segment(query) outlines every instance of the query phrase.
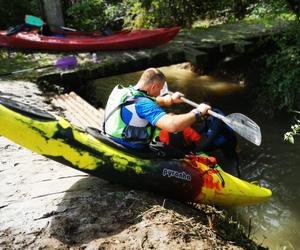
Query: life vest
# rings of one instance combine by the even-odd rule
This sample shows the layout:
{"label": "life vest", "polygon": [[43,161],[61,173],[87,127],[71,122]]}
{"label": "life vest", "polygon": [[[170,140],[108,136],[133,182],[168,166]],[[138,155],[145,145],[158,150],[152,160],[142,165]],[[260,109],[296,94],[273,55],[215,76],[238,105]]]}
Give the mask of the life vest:
{"label": "life vest", "polygon": [[[103,126],[103,131],[108,135],[113,138],[117,139],[121,139],[132,144],[138,143],[139,144],[148,144],[151,142],[153,135],[155,129],[148,120],[139,117],[136,111],[135,103],[139,101],[139,97],[145,97],[155,101],[155,99],[150,97],[145,93],[141,91],[134,89],[132,86],[128,87],[124,87],[118,84],[113,90],[109,97],[105,110],[105,114]],[[122,107],[126,108],[126,112],[129,112],[129,117],[131,116],[130,120],[126,122],[123,120],[122,113]]]}

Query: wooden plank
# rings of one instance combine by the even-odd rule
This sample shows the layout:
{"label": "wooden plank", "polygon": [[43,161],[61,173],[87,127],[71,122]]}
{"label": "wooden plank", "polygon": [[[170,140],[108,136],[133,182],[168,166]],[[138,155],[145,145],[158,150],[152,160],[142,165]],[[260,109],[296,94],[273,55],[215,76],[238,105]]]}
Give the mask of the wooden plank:
{"label": "wooden plank", "polygon": [[55,96],[52,101],[52,104],[57,107],[62,109],[65,118],[73,124],[82,128],[85,129],[88,127],[93,127],[100,128],[103,120],[104,114],[104,110],[102,109],[98,110],[91,105],[86,101],[75,93],[71,92],[66,94],[60,95]]}
{"label": "wooden plank", "polygon": [[78,112],[73,109],[72,106],[69,105],[62,96],[58,96],[56,100],[57,100],[56,106],[60,107],[64,109],[63,113],[65,118],[69,121],[74,125],[78,126],[84,129],[87,127],[85,120],[78,116]]}

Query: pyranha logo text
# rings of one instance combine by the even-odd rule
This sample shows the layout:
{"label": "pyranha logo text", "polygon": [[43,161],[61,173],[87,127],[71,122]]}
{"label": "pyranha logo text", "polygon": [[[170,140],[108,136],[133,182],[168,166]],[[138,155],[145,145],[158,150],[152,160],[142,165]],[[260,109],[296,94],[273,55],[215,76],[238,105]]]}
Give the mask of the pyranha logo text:
{"label": "pyranha logo text", "polygon": [[165,168],[163,170],[163,176],[166,176],[170,178],[176,178],[188,181],[191,181],[191,175],[190,175],[185,172],[184,171],[180,172],[173,170]]}

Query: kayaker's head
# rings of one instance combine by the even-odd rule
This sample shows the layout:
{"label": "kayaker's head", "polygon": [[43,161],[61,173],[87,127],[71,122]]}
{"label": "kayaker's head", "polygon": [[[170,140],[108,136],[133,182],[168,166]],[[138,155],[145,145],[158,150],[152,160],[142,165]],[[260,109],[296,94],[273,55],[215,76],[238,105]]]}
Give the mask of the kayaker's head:
{"label": "kayaker's head", "polygon": [[149,96],[157,97],[157,96],[161,95],[161,90],[166,89],[167,89],[166,80],[166,78],[164,74],[159,70],[155,68],[150,68],[146,70],[145,70],[142,75],[137,84],[135,87],[136,88],[140,90],[146,91]]}

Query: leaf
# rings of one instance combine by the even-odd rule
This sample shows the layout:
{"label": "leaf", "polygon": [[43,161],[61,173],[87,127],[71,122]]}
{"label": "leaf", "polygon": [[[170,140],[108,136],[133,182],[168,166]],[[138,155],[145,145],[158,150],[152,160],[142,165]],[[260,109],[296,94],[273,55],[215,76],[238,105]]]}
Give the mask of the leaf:
{"label": "leaf", "polygon": [[288,142],[292,144],[294,144],[294,138],[295,137],[291,136],[288,138]]}

